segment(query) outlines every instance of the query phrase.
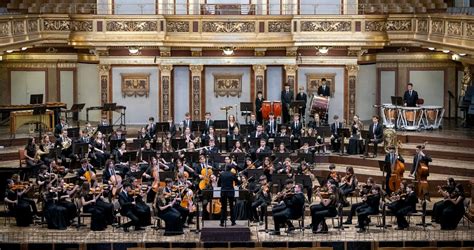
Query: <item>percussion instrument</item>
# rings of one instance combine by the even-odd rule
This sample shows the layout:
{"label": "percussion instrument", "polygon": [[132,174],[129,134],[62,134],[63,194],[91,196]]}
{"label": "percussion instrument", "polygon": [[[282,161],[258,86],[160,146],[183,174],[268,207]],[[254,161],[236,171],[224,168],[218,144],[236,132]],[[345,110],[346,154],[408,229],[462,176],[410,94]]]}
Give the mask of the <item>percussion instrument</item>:
{"label": "percussion instrument", "polygon": [[422,121],[423,115],[423,110],[419,107],[401,107],[401,128],[407,130],[418,130],[420,129],[420,125]]}
{"label": "percussion instrument", "polygon": [[263,101],[262,106],[262,116],[264,120],[268,120],[270,114],[272,111],[275,117],[276,118],[281,117],[282,115],[282,105],[281,101]]}
{"label": "percussion instrument", "polygon": [[382,104],[381,109],[381,113],[384,126],[388,128],[393,128],[398,125],[399,121],[399,114],[397,106],[390,104]]}
{"label": "percussion instrument", "polygon": [[441,125],[442,127],[442,122],[443,116],[445,111],[443,107],[439,106],[424,106],[421,108],[425,111],[423,111],[424,115],[423,121],[425,128],[430,129],[438,129]]}
{"label": "percussion instrument", "polygon": [[311,114],[319,113],[319,117],[324,118],[328,112],[329,106],[329,97],[323,97],[315,95],[314,95],[311,101]]}

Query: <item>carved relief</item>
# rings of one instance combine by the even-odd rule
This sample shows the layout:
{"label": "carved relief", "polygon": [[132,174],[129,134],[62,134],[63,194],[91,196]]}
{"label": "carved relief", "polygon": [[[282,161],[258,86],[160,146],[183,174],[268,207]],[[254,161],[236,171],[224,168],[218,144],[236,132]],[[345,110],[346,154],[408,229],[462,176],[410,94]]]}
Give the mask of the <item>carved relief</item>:
{"label": "carved relief", "polygon": [[289,21],[269,21],[268,24],[268,32],[291,32],[291,22]]}
{"label": "carved relief", "polygon": [[386,30],[389,31],[411,31],[412,29],[412,21],[410,20],[390,20],[386,22]]}
{"label": "carved relief", "polygon": [[44,20],[43,23],[43,30],[48,31],[70,31],[70,21],[68,20]]}
{"label": "carved relief", "polygon": [[242,91],[242,74],[235,75],[229,74],[213,74],[214,78],[214,89],[215,97],[224,96],[228,97],[230,96],[234,97],[236,96],[240,98]]}
{"label": "carved relief", "polygon": [[170,77],[168,76],[162,76],[161,78],[163,94],[162,95],[162,121],[166,121],[169,119],[170,113]]}
{"label": "carved relief", "polygon": [[192,89],[193,100],[192,104],[193,108],[193,115],[195,118],[199,118],[201,114],[201,112],[200,105],[201,107],[200,98],[201,100],[200,96],[201,80],[201,76],[193,76],[192,79],[193,84]]}
{"label": "carved relief", "polygon": [[236,22],[228,21],[216,22],[204,21],[202,24],[202,30],[203,32],[224,33],[244,33],[255,32],[255,22]]}
{"label": "carved relief", "polygon": [[349,21],[302,21],[301,24],[301,31],[306,32],[338,32],[351,31],[351,22]]}
{"label": "carved relief", "polygon": [[107,21],[106,24],[106,30],[109,31],[122,31],[141,32],[148,32],[157,31],[157,22],[155,21]]}
{"label": "carved relief", "polygon": [[460,22],[448,22],[447,29],[447,31],[448,35],[457,36],[461,36],[462,34],[462,23]]}
{"label": "carved relief", "polygon": [[24,34],[25,32],[25,25],[24,21],[14,21],[13,24],[12,34]]}
{"label": "carved relief", "polygon": [[474,23],[466,23],[466,35],[469,37],[474,37]]}
{"label": "carved relief", "polygon": [[[100,90],[101,98],[100,96],[101,104],[102,106],[104,103],[108,103],[108,89],[109,77],[110,65],[106,65],[102,64],[103,65],[98,65],[99,72],[100,78]],[[101,114],[103,116],[107,115],[109,113],[105,111],[102,111]]]}
{"label": "carved relief", "polygon": [[348,87],[349,96],[348,105],[349,106],[348,110],[348,114],[347,119],[352,122],[355,114],[355,107],[356,99],[355,101],[356,91],[356,79],[357,77],[353,75],[354,76],[349,76],[348,83],[349,86]]}
{"label": "carved relief", "polygon": [[444,21],[442,20],[432,20],[431,25],[431,32],[434,34],[444,34]]}
{"label": "carved relief", "polygon": [[169,32],[189,32],[189,22],[187,21],[168,21],[166,24],[166,30]]}
{"label": "carved relief", "polygon": [[264,90],[264,76],[262,75],[257,75],[255,79],[256,83],[256,90],[257,94],[258,92],[262,92],[263,94]]}
{"label": "carved relief", "polygon": [[365,24],[365,31],[370,32],[384,32],[386,29],[386,22],[384,21],[366,21]]}
{"label": "carved relief", "polygon": [[264,79],[265,75],[266,65],[253,65],[252,69],[253,67],[255,77],[256,93],[260,91],[260,92],[264,93],[265,86],[264,85]]}
{"label": "carved relief", "polygon": [[92,32],[93,30],[93,25],[92,21],[73,21],[72,24],[72,31],[87,32]]}
{"label": "carved relief", "polygon": [[135,96],[133,97],[141,96],[145,96],[147,99],[149,95],[150,85],[149,78],[150,80],[150,74],[121,74],[122,80],[121,89],[123,98],[127,97]]}
{"label": "carved relief", "polygon": [[428,33],[428,20],[426,19],[421,19],[417,21],[417,31],[421,33]]}
{"label": "carved relief", "polygon": [[0,25],[0,36],[8,36],[10,33],[10,24],[7,22],[1,22]]}
{"label": "carved relief", "polygon": [[30,32],[35,32],[39,31],[38,26],[38,21],[36,20],[28,20],[27,25],[27,30],[30,34]]}

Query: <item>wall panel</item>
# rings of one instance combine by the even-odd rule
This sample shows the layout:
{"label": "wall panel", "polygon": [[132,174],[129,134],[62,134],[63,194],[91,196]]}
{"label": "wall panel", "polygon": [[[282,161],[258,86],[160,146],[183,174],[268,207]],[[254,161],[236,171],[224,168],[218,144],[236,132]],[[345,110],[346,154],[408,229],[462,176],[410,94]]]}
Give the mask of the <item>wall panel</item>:
{"label": "wall panel", "polygon": [[46,71],[10,71],[11,93],[11,104],[15,105],[26,104],[30,104],[30,95],[35,94],[43,94],[43,101],[46,101]]}

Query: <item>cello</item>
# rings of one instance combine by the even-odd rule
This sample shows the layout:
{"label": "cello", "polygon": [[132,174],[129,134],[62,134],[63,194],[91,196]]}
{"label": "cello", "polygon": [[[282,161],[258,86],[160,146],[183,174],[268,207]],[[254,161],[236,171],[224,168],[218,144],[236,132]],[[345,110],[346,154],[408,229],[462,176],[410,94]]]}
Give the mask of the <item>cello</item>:
{"label": "cello", "polygon": [[396,190],[400,189],[400,184],[403,178],[403,176],[405,169],[405,164],[398,159],[398,151],[401,145],[401,141],[398,141],[398,145],[396,148],[395,154],[397,159],[396,159],[391,167],[392,170],[393,168],[393,171],[390,178],[389,179],[389,187],[392,192],[396,191]]}
{"label": "cello", "polygon": [[[421,198],[427,193],[429,192],[429,186],[427,178],[429,175],[429,168],[427,162],[423,161],[420,159],[418,162],[417,166],[415,166],[415,179],[417,184],[416,187],[416,192],[418,197]],[[421,146],[420,150],[424,150],[426,146],[427,142],[426,142]]]}

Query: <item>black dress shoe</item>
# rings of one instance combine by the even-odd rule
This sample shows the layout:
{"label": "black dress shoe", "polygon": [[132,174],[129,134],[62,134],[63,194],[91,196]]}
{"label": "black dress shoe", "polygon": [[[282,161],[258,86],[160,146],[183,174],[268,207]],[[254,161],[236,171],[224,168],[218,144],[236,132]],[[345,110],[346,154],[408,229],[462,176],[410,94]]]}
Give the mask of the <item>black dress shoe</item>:
{"label": "black dress shoe", "polygon": [[136,226],[135,231],[141,231],[145,230],[145,229],[141,227],[137,227]]}
{"label": "black dress shoe", "polygon": [[365,228],[359,228],[357,231],[357,233],[362,233],[366,232]]}
{"label": "black dress shoe", "polygon": [[129,232],[129,230],[128,226],[124,226],[123,228],[124,232]]}
{"label": "black dress shoe", "polygon": [[349,220],[346,220],[346,221],[342,223],[346,225],[351,225],[352,223],[353,222]]}
{"label": "black dress shoe", "polygon": [[295,231],[295,227],[293,225],[292,227],[288,227],[287,231],[290,232]]}
{"label": "black dress shoe", "polygon": [[224,227],[224,223],[222,223],[218,224],[222,227]]}
{"label": "black dress shoe", "polygon": [[232,222],[231,225],[231,226],[235,226],[236,224],[236,222]]}
{"label": "black dress shoe", "polygon": [[281,235],[280,231],[272,231],[268,234],[273,235]]}

